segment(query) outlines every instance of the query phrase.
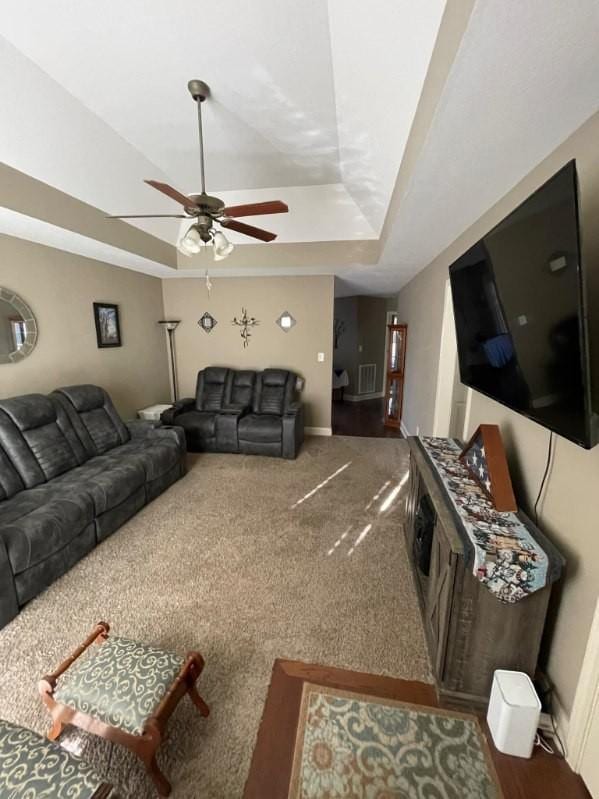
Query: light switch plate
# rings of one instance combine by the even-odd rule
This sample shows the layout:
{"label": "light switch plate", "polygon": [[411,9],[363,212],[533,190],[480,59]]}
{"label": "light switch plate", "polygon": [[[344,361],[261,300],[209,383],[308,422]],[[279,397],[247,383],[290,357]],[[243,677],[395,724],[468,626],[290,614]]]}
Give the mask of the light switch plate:
{"label": "light switch plate", "polygon": [[319,352],[317,355],[317,361],[320,362],[324,362],[325,360],[325,356],[324,352]]}

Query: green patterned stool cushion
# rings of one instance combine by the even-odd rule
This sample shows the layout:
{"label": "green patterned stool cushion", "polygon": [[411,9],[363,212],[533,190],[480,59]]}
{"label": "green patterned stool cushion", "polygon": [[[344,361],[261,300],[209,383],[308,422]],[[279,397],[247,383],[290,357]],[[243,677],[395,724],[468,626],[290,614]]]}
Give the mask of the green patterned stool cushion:
{"label": "green patterned stool cushion", "polygon": [[[59,746],[46,740],[32,731],[0,719],[0,798],[5,799],[85,799],[92,799],[105,783],[88,764]],[[115,795],[102,792],[103,797]]]}
{"label": "green patterned stool cushion", "polygon": [[67,705],[107,724],[135,735],[140,735],[146,721],[154,712],[180,672],[186,659],[177,655],[123,638],[110,636],[104,643],[90,647],[59,679],[54,697],[57,702]]}

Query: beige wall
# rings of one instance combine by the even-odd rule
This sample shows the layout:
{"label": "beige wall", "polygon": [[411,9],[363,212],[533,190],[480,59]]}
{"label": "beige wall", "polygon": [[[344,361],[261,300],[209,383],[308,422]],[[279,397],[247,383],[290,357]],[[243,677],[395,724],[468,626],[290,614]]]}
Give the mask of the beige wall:
{"label": "beige wall", "polygon": [[[591,285],[599,278],[599,163],[597,144],[599,140],[599,117],[597,113],[400,292],[397,304],[401,317],[409,326],[406,374],[404,423],[412,433],[419,426],[422,433],[432,432],[442,319],[444,290],[450,264],[571,158],[576,157],[580,183],[583,238],[583,256]],[[568,560],[566,575],[556,593],[552,615],[547,631],[543,662],[556,685],[557,697],[567,714],[571,710],[599,587],[599,492],[599,446],[588,452],[561,438],[557,438],[554,464],[540,514],[542,527],[559,547]],[[543,473],[549,434],[547,430],[473,391],[469,428],[471,432],[481,421],[500,425],[506,442],[513,482],[520,503],[530,511]],[[593,304],[590,315],[592,325],[599,319],[599,308]],[[594,353],[594,366],[598,365],[598,355]]]}
{"label": "beige wall", "polygon": [[[176,332],[177,361],[181,396],[194,396],[197,371],[209,365],[221,365],[235,368],[258,369],[269,367],[290,368],[306,379],[302,398],[306,408],[306,425],[314,427],[331,427],[333,276],[309,276],[303,277],[241,278],[212,278],[213,288],[209,298],[204,281],[196,279],[171,279],[163,281],[164,307],[166,316],[182,320]],[[249,346],[244,350],[239,328],[232,324],[233,317],[242,315],[242,306],[261,323],[253,328]],[[283,311],[291,313],[297,323],[289,332],[283,332],[274,322]],[[206,310],[217,319],[217,325],[211,333],[205,333],[196,323]],[[317,352],[325,353],[324,363],[317,362]]]}
{"label": "beige wall", "polygon": [[[0,396],[5,397],[32,392],[46,393],[59,386],[87,382],[101,385],[110,393],[120,412],[127,418],[133,417],[136,410],[153,403],[169,401],[168,370],[165,335],[156,323],[163,315],[161,284],[159,279],[11,237],[0,235],[0,284],[18,292],[31,307],[38,323],[39,331],[37,346],[29,357],[17,364],[0,364]],[[92,305],[95,300],[119,304],[123,347],[101,349],[97,347]]]}

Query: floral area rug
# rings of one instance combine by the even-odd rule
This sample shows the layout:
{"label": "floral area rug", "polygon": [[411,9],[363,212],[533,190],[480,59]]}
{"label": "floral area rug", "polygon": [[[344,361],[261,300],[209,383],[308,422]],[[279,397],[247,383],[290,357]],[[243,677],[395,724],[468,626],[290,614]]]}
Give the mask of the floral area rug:
{"label": "floral area rug", "polygon": [[501,799],[502,795],[488,748],[477,719],[473,716],[383,699],[343,690],[327,688],[306,682],[303,691],[289,795],[289,799]]}

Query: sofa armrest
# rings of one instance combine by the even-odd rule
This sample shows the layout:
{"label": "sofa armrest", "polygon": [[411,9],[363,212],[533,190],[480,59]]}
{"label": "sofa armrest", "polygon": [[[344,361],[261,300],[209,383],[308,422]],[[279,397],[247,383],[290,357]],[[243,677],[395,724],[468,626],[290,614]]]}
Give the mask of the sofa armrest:
{"label": "sofa armrest", "polygon": [[131,438],[133,440],[144,438],[152,431],[160,427],[162,423],[160,420],[134,420],[126,421],[126,426]]}
{"label": "sofa armrest", "polygon": [[295,403],[290,403],[284,412],[284,416],[297,416],[301,412],[302,408],[302,402],[293,402]]}
{"label": "sofa armrest", "polygon": [[164,424],[171,425],[175,423],[174,420],[178,414],[191,410],[195,407],[195,398],[183,398],[178,400],[169,408],[161,413],[161,420]]}
{"label": "sofa armrest", "polygon": [[176,442],[181,453],[185,454],[187,450],[185,433],[184,429],[176,425],[166,425],[159,427],[153,432],[151,437],[157,440],[164,439],[168,439]]}
{"label": "sofa armrest", "polygon": [[241,417],[250,410],[249,406],[244,405],[240,404],[232,404],[225,406],[217,412],[230,415],[235,415]]}
{"label": "sofa armrest", "polygon": [[0,629],[10,622],[19,613],[19,607],[14,580],[14,576],[4,541],[0,534]]}
{"label": "sofa armrest", "polygon": [[304,418],[303,405],[300,403],[295,403],[289,406],[282,419],[283,434],[282,447],[282,457],[289,459],[294,459],[298,454],[304,439]]}
{"label": "sofa armrest", "polygon": [[162,421],[146,420],[134,420],[126,423],[132,441],[150,439],[156,441],[163,439],[169,439],[177,443],[179,448],[182,453],[186,452],[185,434],[183,428],[175,425],[164,425]]}

